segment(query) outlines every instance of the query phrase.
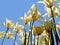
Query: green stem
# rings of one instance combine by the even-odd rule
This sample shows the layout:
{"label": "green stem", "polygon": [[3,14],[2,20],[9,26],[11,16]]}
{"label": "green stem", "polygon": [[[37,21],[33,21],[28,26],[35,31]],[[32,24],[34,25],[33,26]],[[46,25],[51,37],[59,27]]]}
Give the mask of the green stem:
{"label": "green stem", "polygon": [[46,38],[45,41],[46,45],[49,45],[49,40],[48,42]]}
{"label": "green stem", "polygon": [[52,18],[52,29],[51,33],[52,45],[54,45],[54,38],[53,33],[54,29],[54,25],[53,21],[54,23],[53,19],[54,17],[53,12],[51,7],[51,12],[53,17]]}
{"label": "green stem", "polygon": [[15,45],[16,38],[17,34],[17,32],[16,32],[14,41],[14,45]]}
{"label": "green stem", "polygon": [[[32,27],[34,23],[34,21],[31,21],[30,23],[31,35],[31,45],[32,45]],[[31,24],[31,22],[32,22],[32,23]]]}
{"label": "green stem", "polygon": [[3,45],[4,40],[7,32],[8,32],[8,29],[7,29],[3,38],[1,45]]}
{"label": "green stem", "polygon": [[59,39],[56,29],[55,21],[53,17],[54,29],[54,33],[56,41],[56,45],[58,45],[58,41]]}
{"label": "green stem", "polygon": [[38,44],[39,38],[39,34],[37,40],[37,45],[40,45]]}
{"label": "green stem", "polygon": [[[54,30],[54,33],[56,41],[56,45],[58,45],[58,42],[59,38],[56,30],[56,26],[55,22],[54,17],[52,19],[52,25],[53,23],[52,28],[52,34]],[[52,16],[54,16],[52,9],[51,7],[51,10]],[[54,41],[53,40],[53,42],[54,42]]]}
{"label": "green stem", "polygon": [[27,45],[29,45],[29,41],[30,33],[29,31],[28,40]]}
{"label": "green stem", "polygon": [[51,45],[54,45],[54,39],[53,36],[54,38],[53,33],[51,30],[51,41],[52,39]]}
{"label": "green stem", "polygon": [[24,41],[24,45],[26,45],[26,23],[24,26],[25,37]]}
{"label": "green stem", "polygon": [[34,36],[34,45],[35,45],[35,34]]}

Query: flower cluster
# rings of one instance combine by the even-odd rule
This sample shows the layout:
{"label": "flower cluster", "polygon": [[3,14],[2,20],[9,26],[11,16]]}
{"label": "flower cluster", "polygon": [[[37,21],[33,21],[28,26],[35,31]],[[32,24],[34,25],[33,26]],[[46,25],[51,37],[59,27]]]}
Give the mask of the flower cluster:
{"label": "flower cluster", "polygon": [[[15,25],[14,22],[6,18],[6,21],[2,23],[2,26],[5,26],[7,30],[5,31],[0,31],[0,38],[3,38],[1,45],[3,45],[5,38],[10,39],[14,39],[14,45],[16,45],[16,43],[19,44],[15,41],[17,40],[20,41],[21,45],[44,45],[42,44],[47,45],[53,45],[53,39],[52,32],[54,32],[56,38],[58,35],[57,33],[60,33],[60,25],[57,24],[59,23],[55,23],[55,21],[54,17],[57,16],[59,19],[60,9],[60,5],[57,4],[56,7],[53,3],[57,1],[58,0],[41,0],[43,1],[38,1],[38,3],[43,3],[46,10],[45,9],[46,13],[43,15],[37,10],[36,3],[33,4],[30,9],[26,12],[25,12],[23,17],[18,18],[18,21],[21,21],[25,23],[23,24],[19,24],[19,22],[15,22],[17,23]],[[35,25],[35,23],[36,23],[39,22],[40,23],[39,26]],[[45,18],[45,15],[47,15],[47,18]],[[59,37],[58,40],[56,39],[58,41],[59,41]],[[29,30],[26,29],[29,28]],[[18,36],[18,40],[17,38]],[[47,19],[48,18],[50,19]],[[42,20],[41,21],[41,19],[42,19]],[[27,28],[27,26],[28,26],[28,27]],[[32,41],[32,39],[33,39],[33,40]]]}

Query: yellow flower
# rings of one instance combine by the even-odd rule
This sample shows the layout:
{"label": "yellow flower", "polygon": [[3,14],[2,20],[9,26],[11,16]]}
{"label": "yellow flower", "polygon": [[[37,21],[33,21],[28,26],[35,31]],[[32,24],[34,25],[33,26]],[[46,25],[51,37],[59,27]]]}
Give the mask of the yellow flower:
{"label": "yellow flower", "polygon": [[7,29],[8,29],[12,28],[14,24],[13,23],[11,20],[7,19],[6,18],[6,22],[3,23],[4,27],[5,25]]}
{"label": "yellow flower", "polygon": [[38,35],[42,33],[43,33],[44,29],[44,27],[42,26],[37,26],[36,29]]}
{"label": "yellow flower", "polygon": [[60,26],[58,25],[56,25],[56,28],[57,32],[60,32]]}
{"label": "yellow flower", "polygon": [[51,8],[53,6],[53,2],[58,1],[56,0],[42,0],[44,1],[39,1],[36,3],[42,3],[46,6],[44,7]]}
{"label": "yellow flower", "polygon": [[3,38],[5,33],[6,32],[2,31],[0,33],[0,38]]}
{"label": "yellow flower", "polygon": [[[53,15],[54,14],[54,6],[53,6],[53,2],[57,1],[57,0],[43,0],[43,1],[40,1],[36,3],[43,3],[45,5],[45,9],[47,11],[49,17],[51,17],[51,18],[55,16]],[[53,14],[52,13],[53,13]]]}
{"label": "yellow flower", "polygon": [[22,21],[26,24],[29,24],[31,19],[31,15],[29,15],[25,13],[24,12],[24,17],[19,18],[19,20],[24,20]]}
{"label": "yellow flower", "polygon": [[42,26],[33,26],[32,31],[33,35],[39,35],[44,31],[44,27]]}
{"label": "yellow flower", "polygon": [[23,29],[21,28],[25,28],[24,27],[23,25],[19,25],[18,23],[18,21],[14,27],[14,30],[17,32],[21,32],[19,31]]}
{"label": "yellow flower", "polygon": [[53,0],[44,0],[45,7],[51,8],[53,4]]}
{"label": "yellow flower", "polygon": [[51,32],[52,28],[52,22],[47,20],[43,22],[43,26],[44,26],[46,31],[49,32]]}
{"label": "yellow flower", "polygon": [[8,39],[13,38],[13,33],[12,32],[8,32],[7,35],[7,37]]}
{"label": "yellow flower", "polygon": [[35,21],[39,18],[40,18],[42,17],[38,15],[40,14],[39,11],[37,11],[35,4],[33,4],[30,9],[30,12],[32,16],[32,20]]}

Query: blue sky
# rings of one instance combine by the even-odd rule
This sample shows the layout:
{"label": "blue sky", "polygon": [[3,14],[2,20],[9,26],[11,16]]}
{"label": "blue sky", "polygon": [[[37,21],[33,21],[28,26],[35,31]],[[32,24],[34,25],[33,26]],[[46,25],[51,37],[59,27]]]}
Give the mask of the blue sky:
{"label": "blue sky", "polygon": [[[13,21],[17,21],[18,18],[22,16],[23,16],[24,12],[27,12],[29,8],[30,8],[32,4],[36,2],[38,0],[32,0],[34,1],[30,0],[0,0],[0,22],[3,22],[4,21],[6,17],[13,20]],[[3,17],[4,17],[4,18],[3,19]]]}
{"label": "blue sky", "polygon": [[[27,12],[33,3],[36,3],[38,0],[0,0],[0,24],[5,21],[6,18],[11,19],[13,22],[17,22],[18,18],[21,17],[24,15],[24,12]],[[43,13],[46,13],[43,11],[44,10],[44,7],[43,7],[44,5],[41,5],[41,4],[36,5],[38,10],[43,14]],[[9,40],[7,39],[5,40],[4,45],[13,45],[14,40],[11,39]],[[2,31],[2,30],[5,30],[5,28],[3,28],[3,26],[2,27],[0,26],[0,29]],[[0,39],[0,44],[2,40]],[[60,21],[59,19],[58,21]],[[18,42],[20,44],[20,43]],[[41,6],[40,5],[41,5]],[[43,9],[42,9],[43,8]],[[57,20],[56,20],[57,21]],[[3,28],[3,29],[2,28]],[[11,41],[12,40],[12,41]]]}
{"label": "blue sky", "polygon": [[[37,0],[32,0],[34,1],[30,0],[0,0],[0,24],[5,21],[6,17],[7,18],[13,21],[13,22],[17,22],[18,18],[23,16],[25,11],[26,13],[34,2],[35,3]],[[5,39],[4,44],[5,45],[13,45],[14,40],[10,39],[11,40]],[[6,30],[6,28],[2,26],[0,26],[0,31],[4,30],[5,32]],[[3,39],[0,39],[0,45],[2,40]],[[20,44],[19,40],[18,43]],[[2,28],[3,28],[3,29],[2,30]]]}

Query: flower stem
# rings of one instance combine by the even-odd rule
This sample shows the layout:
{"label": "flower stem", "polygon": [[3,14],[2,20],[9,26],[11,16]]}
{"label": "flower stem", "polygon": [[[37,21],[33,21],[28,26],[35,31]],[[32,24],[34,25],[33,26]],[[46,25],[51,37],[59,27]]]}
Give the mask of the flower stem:
{"label": "flower stem", "polygon": [[37,45],[40,45],[38,44],[39,40],[39,36],[38,34],[37,41]]}
{"label": "flower stem", "polygon": [[14,41],[14,45],[15,45],[16,38],[17,34],[17,32],[16,32]]}
{"label": "flower stem", "polygon": [[34,23],[34,21],[31,21],[30,23],[31,35],[31,45],[32,45],[32,27]]}
{"label": "flower stem", "polygon": [[8,32],[8,29],[7,29],[3,38],[1,45],[3,45],[4,40],[7,32]]}
{"label": "flower stem", "polygon": [[[54,15],[51,7],[51,12],[53,16],[52,19],[52,25],[53,23],[52,28],[52,35],[50,36],[53,36],[53,30],[54,32],[54,33],[56,41],[56,45],[58,45],[58,42],[59,38],[56,30],[56,26],[54,18]],[[54,41],[53,40],[53,42],[54,42]]]}
{"label": "flower stem", "polygon": [[54,33],[56,41],[56,45],[58,45],[58,41],[59,39],[56,29],[55,21],[53,17],[54,29]]}
{"label": "flower stem", "polygon": [[51,45],[54,45],[54,39],[53,36],[54,38],[53,33],[51,30],[51,38],[52,40]]}
{"label": "flower stem", "polygon": [[48,42],[46,38],[45,40],[45,44],[48,45],[49,45],[49,40]]}
{"label": "flower stem", "polygon": [[35,45],[35,34],[34,36],[34,45]]}
{"label": "flower stem", "polygon": [[26,45],[26,23],[24,26],[25,37],[24,41],[24,45]]}
{"label": "flower stem", "polygon": [[30,33],[29,31],[28,40],[27,45],[29,45],[29,41],[30,37],[29,39],[30,35]]}

